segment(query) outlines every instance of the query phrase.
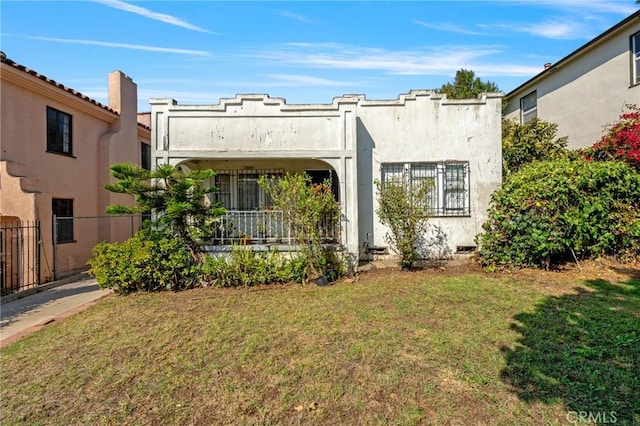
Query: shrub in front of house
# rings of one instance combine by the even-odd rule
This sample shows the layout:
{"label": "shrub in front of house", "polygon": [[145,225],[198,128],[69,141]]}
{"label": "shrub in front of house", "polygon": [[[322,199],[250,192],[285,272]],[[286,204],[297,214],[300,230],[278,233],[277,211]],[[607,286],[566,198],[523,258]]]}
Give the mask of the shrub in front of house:
{"label": "shrub in front of house", "polygon": [[[304,283],[309,280],[310,259],[303,252],[286,254],[273,251],[261,252],[242,246],[234,247],[228,257],[205,256],[201,264],[196,263],[187,249],[176,239],[163,232],[151,229],[146,229],[139,232],[132,238],[120,243],[100,243],[93,248],[93,257],[88,263],[90,267],[89,273],[95,277],[100,287],[112,289],[119,294],[125,294],[140,291],[154,292],[167,290],[176,291],[203,286],[231,287],[293,282]],[[344,274],[344,263],[337,252],[324,251],[320,261],[329,281],[333,281]]]}
{"label": "shrub in front of house", "polygon": [[309,175],[303,174],[288,174],[284,176],[261,177],[259,184],[265,191],[271,200],[273,208],[283,212],[285,222],[289,228],[296,244],[300,246],[301,254],[307,261],[307,268],[304,279],[314,279],[324,276],[331,279],[336,269],[333,255],[323,245],[323,240],[330,236],[334,237],[338,235],[339,231],[341,209],[339,204],[331,190],[331,186],[328,180],[320,184],[314,183]]}
{"label": "shrub in front of house", "polygon": [[626,163],[633,167],[640,172],[640,108],[635,105],[627,105],[627,112],[620,115],[618,121],[607,126],[605,133],[599,141],[589,148],[583,150],[583,154],[586,158],[596,160],[618,160]]}
{"label": "shrub in front of house", "polygon": [[205,182],[214,176],[213,170],[182,171],[170,165],[161,165],[152,172],[130,164],[112,165],[112,174],[119,182],[105,186],[109,191],[133,195],[136,205],[113,205],[108,207],[108,213],[116,214],[155,211],[156,221],[145,225],[144,229],[123,243],[102,243],[93,248],[93,259],[89,260],[90,271],[102,288],[110,288],[119,293],[139,291],[181,290],[208,284],[226,287],[285,282],[303,282],[324,275],[332,282],[343,273],[344,267],[338,256],[322,246],[322,238],[336,235],[339,222],[340,208],[327,183],[313,186],[309,176],[289,175],[280,179],[260,182],[269,189],[275,205],[284,211],[286,221],[295,232],[295,240],[301,247],[301,251],[288,257],[276,252],[256,252],[246,247],[236,247],[228,258],[215,258],[204,255],[196,239],[211,232],[211,222],[226,211],[219,203],[207,204],[205,196],[218,189],[206,187]]}
{"label": "shrub in front of house", "polygon": [[200,284],[201,269],[194,261],[192,256],[186,247],[178,240],[168,233],[151,229],[143,229],[133,237],[121,243],[100,243],[93,248],[93,258],[88,261],[90,268],[89,273],[95,277],[100,287],[113,289],[116,293],[123,294],[139,291],[155,291],[170,290],[175,291],[195,287]]}
{"label": "shrub in front of house", "polygon": [[536,118],[523,124],[513,120],[503,120],[502,125],[503,176],[507,177],[524,166],[535,161],[540,161],[564,158],[572,154],[567,150],[568,137],[558,137],[557,132],[558,124],[548,122]]}
{"label": "shrub in front of house", "polygon": [[612,161],[602,162],[561,159],[551,161],[535,162],[525,166],[505,180],[502,188],[493,194],[488,220],[483,224],[485,233],[479,236],[481,243],[480,258],[485,267],[498,265],[549,267],[554,264],[605,255],[611,255],[621,258],[638,257],[640,251],[640,174],[624,163]]}
{"label": "shrub in front of house", "polygon": [[233,247],[229,257],[208,257],[205,261],[202,268],[204,282],[208,285],[219,287],[230,287],[293,282],[303,282],[308,261],[299,255],[287,257],[280,253],[274,251],[260,252],[241,246]]}
{"label": "shrub in front of house", "polygon": [[[195,263],[188,250],[175,239],[153,230],[143,230],[132,238],[121,243],[101,243],[95,246],[93,252],[94,257],[89,261],[90,273],[95,276],[100,287],[113,289],[117,294],[125,294],[138,291],[161,291],[166,290],[177,291],[202,286],[231,287],[293,282],[304,283],[308,281],[309,260],[303,252],[287,255],[273,251],[261,252],[242,246],[235,246],[228,257],[205,256],[201,264]],[[326,251],[321,261],[323,268],[328,272],[328,279],[332,282],[344,273],[343,263],[336,253]]]}
{"label": "shrub in front of house", "polygon": [[[260,252],[241,246],[235,246],[228,257],[217,257],[211,256],[206,259],[202,267],[202,280],[204,284],[219,287],[226,287],[249,286],[262,284],[285,283],[291,282],[304,283],[310,279],[308,272],[310,268],[309,259],[304,252],[291,253],[287,255],[274,251]],[[345,273],[345,264],[338,253],[324,250],[320,263],[329,281],[334,281]]]}
{"label": "shrub in front of house", "polygon": [[434,186],[432,181],[426,179],[412,181],[407,175],[396,178],[392,178],[386,181],[375,181],[377,192],[378,207],[376,213],[381,223],[389,228],[385,236],[385,240],[390,246],[392,250],[399,258],[399,264],[403,270],[410,270],[420,257],[416,247],[421,236],[426,232],[431,209],[430,200]]}

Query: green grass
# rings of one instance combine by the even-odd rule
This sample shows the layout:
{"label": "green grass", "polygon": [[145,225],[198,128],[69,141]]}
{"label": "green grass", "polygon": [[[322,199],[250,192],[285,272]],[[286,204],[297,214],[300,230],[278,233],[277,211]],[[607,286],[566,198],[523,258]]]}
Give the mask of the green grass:
{"label": "green grass", "polygon": [[203,289],[184,292],[107,297],[93,308],[54,324],[1,350],[1,385],[0,422],[4,424],[210,425],[215,424],[486,424],[490,425],[537,424],[567,424],[569,412],[615,413],[617,424],[640,423],[640,282],[635,271],[619,280],[573,279],[551,283],[542,280],[475,273],[448,276],[430,271],[403,273],[388,270],[362,275],[357,283],[338,283],[329,287],[295,285],[233,289]]}

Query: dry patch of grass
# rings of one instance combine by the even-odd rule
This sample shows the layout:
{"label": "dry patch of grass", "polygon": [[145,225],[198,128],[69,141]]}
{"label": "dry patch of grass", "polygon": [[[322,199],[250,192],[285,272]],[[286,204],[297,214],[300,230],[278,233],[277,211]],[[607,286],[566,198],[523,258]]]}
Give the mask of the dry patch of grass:
{"label": "dry patch of grass", "polygon": [[[621,272],[620,280],[570,278],[550,283],[520,275],[488,275],[474,269],[427,269],[412,274],[382,269],[361,275],[356,283],[341,282],[329,287],[291,285],[242,289],[201,289],[178,293],[144,294],[106,298],[90,310],[74,316],[1,349],[1,424],[208,424],[530,424],[567,423],[567,412],[592,406],[594,411],[617,410],[618,423],[640,421],[639,402],[624,400],[640,393],[639,364],[640,334],[634,335],[640,317],[639,280]],[[582,342],[570,319],[588,335],[604,332],[596,324],[606,322],[620,344],[588,342],[601,350],[595,361],[591,352],[580,353]],[[561,351],[564,334],[579,340],[568,345],[572,352],[555,368],[546,368],[548,350]],[[618,363],[605,373],[615,374],[617,385],[598,377],[597,369],[613,360]],[[574,400],[590,383],[604,388],[586,394],[578,405]],[[547,319],[553,322],[544,336],[533,333]],[[580,356],[592,357],[580,364]],[[591,318],[587,328],[583,318]]]}

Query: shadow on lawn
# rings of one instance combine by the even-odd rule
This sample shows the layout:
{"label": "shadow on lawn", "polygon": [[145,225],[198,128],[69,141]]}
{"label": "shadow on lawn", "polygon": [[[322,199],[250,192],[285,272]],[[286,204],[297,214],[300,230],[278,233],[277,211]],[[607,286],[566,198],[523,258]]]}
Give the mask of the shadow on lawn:
{"label": "shadow on lawn", "polygon": [[511,327],[522,335],[514,349],[505,348],[506,366],[502,373],[502,379],[511,385],[523,401],[549,403],[563,401],[569,411],[583,412],[592,423],[640,424],[640,280],[631,276],[625,283],[614,284],[604,280],[593,280],[585,282],[589,289],[577,288],[578,294],[549,297],[539,304],[533,313],[520,313],[513,318],[517,321]]}

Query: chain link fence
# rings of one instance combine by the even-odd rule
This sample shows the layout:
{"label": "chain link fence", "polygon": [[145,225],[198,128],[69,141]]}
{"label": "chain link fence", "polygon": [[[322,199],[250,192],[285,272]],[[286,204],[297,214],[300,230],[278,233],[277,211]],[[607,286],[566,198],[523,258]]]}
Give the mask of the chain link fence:
{"label": "chain link fence", "polygon": [[80,217],[60,217],[54,215],[52,232],[53,240],[53,248],[54,280],[64,278],[87,269],[87,262],[92,256],[92,250],[95,245],[101,242],[121,242],[133,236],[141,228],[142,220],[141,215],[123,215]]}

